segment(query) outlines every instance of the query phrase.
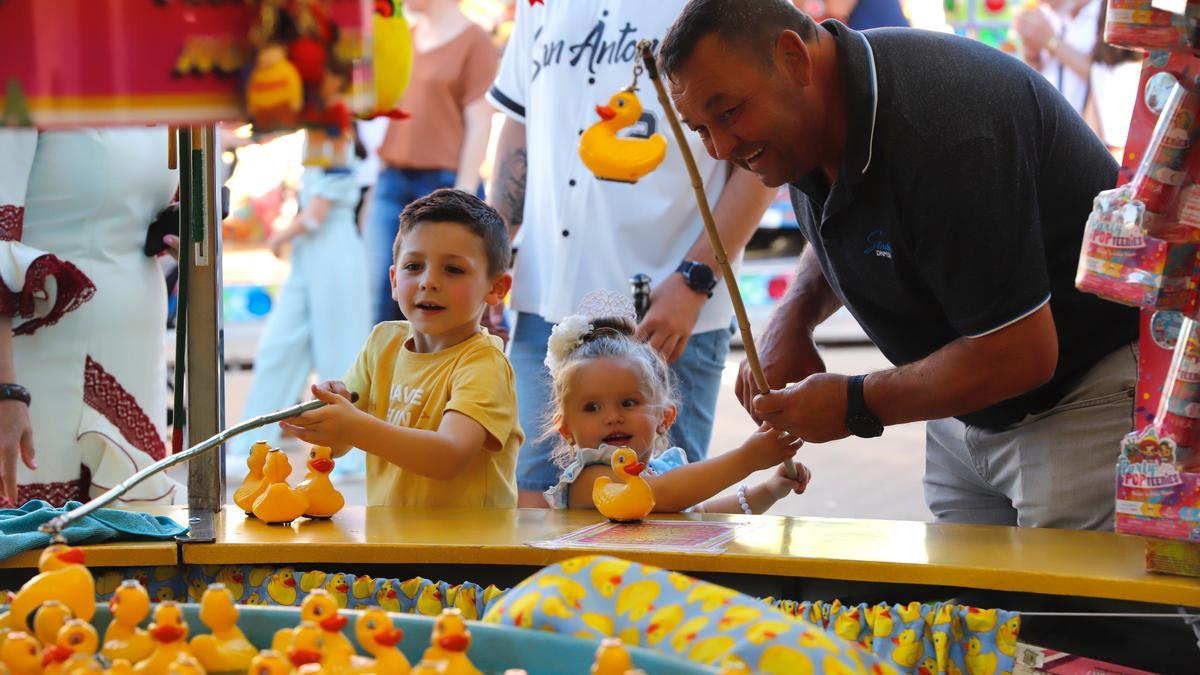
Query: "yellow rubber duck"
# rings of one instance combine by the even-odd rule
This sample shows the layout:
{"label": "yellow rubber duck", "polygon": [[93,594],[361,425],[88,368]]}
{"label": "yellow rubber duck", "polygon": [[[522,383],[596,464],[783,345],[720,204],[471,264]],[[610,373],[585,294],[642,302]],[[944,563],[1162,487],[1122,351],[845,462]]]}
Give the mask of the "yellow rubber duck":
{"label": "yellow rubber duck", "polygon": [[209,586],[202,597],[199,615],[201,621],[211,630],[211,634],[196,635],[191,642],[191,650],[206,670],[218,672],[246,670],[258,650],[237,626],[238,612],[232,593],[222,584],[216,583]]}
{"label": "yellow rubber duck", "polygon": [[33,614],[32,624],[33,632],[42,645],[54,645],[57,641],[58,633],[68,620],[74,618],[73,612],[64,604],[55,600],[50,600],[41,605]]}
{"label": "yellow rubber duck", "polygon": [[647,466],[639,461],[635,452],[625,446],[614,451],[611,460],[611,469],[623,483],[617,483],[607,476],[598,476],[593,484],[592,497],[597,510],[606,517],[617,522],[631,522],[640,521],[653,510],[655,503],[650,485],[639,475]]}
{"label": "yellow rubber duck", "polygon": [[468,620],[478,620],[480,615],[479,611],[478,596],[478,588],[473,585],[460,585],[452,589],[448,594],[448,598],[449,604],[463,612],[463,616]]}
{"label": "yellow rubber duck", "polygon": [[596,106],[596,112],[602,118],[582,135],[579,145],[579,154],[584,164],[599,178],[613,181],[633,183],[652,171],[664,160],[666,152],[666,139],[657,133],[645,139],[618,137],[618,132],[638,122],[644,110],[635,93],[626,89],[612,96],[607,106]]}
{"label": "yellow rubber duck", "polygon": [[448,675],[481,675],[469,660],[467,654],[471,644],[471,636],[465,620],[459,610],[452,608],[446,608],[437,619],[431,637],[431,646],[425,651],[422,661],[445,662],[438,672]]}
{"label": "yellow rubber duck", "polygon": [[241,568],[237,566],[224,566],[219,571],[216,577],[217,582],[224,584],[234,597],[235,602],[241,599],[244,593],[244,575]]}
{"label": "yellow rubber duck", "polygon": [[200,602],[207,587],[206,581],[199,577],[195,577],[188,582],[187,593],[187,597],[191,602],[196,603]]}
{"label": "yellow rubber duck", "polygon": [[323,586],[323,587],[334,599],[339,608],[344,609],[348,607],[349,599],[350,586],[347,580],[347,575],[342,573],[337,573],[330,576]]}
{"label": "yellow rubber duck", "polygon": [[267,487],[263,472],[267,455],[271,448],[266,441],[258,441],[252,445],[247,461],[248,473],[242,484],[234,492],[233,501],[248,515],[252,515],[253,505],[257,498]]}
{"label": "yellow rubber duck", "polygon": [[126,659],[114,659],[107,670],[104,671],[104,675],[135,675],[132,663]]}
{"label": "yellow rubber duck", "polygon": [[393,622],[386,612],[376,607],[364,611],[355,622],[355,636],[360,646],[369,653],[371,658],[356,661],[358,672],[366,673],[370,672],[406,675],[411,669],[410,663],[398,647],[403,637],[403,631],[394,627]]}
{"label": "yellow rubber duck", "polygon": [[0,662],[7,666],[12,675],[40,675],[43,670],[42,649],[34,636],[23,631],[11,631],[0,648]]}
{"label": "yellow rubber duck", "polygon": [[84,565],[84,554],[82,549],[61,544],[54,544],[44,549],[39,559],[38,566],[40,573],[27,581],[11,599],[8,612],[0,617],[0,626],[11,629],[22,629],[28,626],[29,615],[47,600],[57,600],[63,602],[71,611],[75,617],[90,621],[95,611],[95,583],[91,573]]}
{"label": "yellow rubber duck", "polygon": [[413,49],[410,29],[404,13],[402,0],[380,0],[375,3],[375,12],[373,20],[374,36],[374,51],[373,55],[375,102],[374,116],[401,117],[408,116],[397,111],[396,106],[409,83],[413,64]]}
{"label": "yellow rubber duck", "polygon": [[77,619],[71,619],[62,626],[54,643],[43,650],[44,675],[63,675],[93,660],[99,645],[99,635],[90,623]]}
{"label": "yellow rubber duck", "polygon": [[977,637],[972,637],[963,645],[966,651],[964,658],[968,667],[968,672],[972,675],[994,675],[996,672],[998,659],[996,654],[991,652],[983,653],[981,640]]}
{"label": "yellow rubber duck", "polygon": [[155,648],[149,657],[138,662],[133,668],[136,674],[159,675],[166,672],[170,666],[181,654],[191,655],[187,640],[189,629],[179,605],[172,601],[167,601],[158,605],[153,611],[153,622],[149,627],[148,631],[155,644]]}
{"label": "yellow rubber duck", "polygon": [[997,631],[996,638],[997,647],[1001,653],[1011,657],[1015,655],[1020,625],[1020,616],[1014,616],[1000,626]]}
{"label": "yellow rubber duck", "polygon": [[305,496],[289,486],[287,480],[292,470],[288,457],[279,449],[272,449],[267,456],[264,472],[264,480],[268,482],[268,487],[256,500],[253,507],[254,516],[269,524],[286,524],[302,516],[307,509],[308,505]]}
{"label": "yellow rubber duck", "polygon": [[[339,614],[337,603],[329,593],[322,589],[314,589],[304,600],[301,605],[300,618],[301,624],[311,624],[319,630],[323,648],[326,653],[350,656],[355,653],[353,646],[341,631],[348,622],[347,618]],[[284,628],[276,632],[272,642],[272,649],[285,653],[295,638],[295,630]]]}
{"label": "yellow rubber duck", "polygon": [[444,608],[443,597],[440,587],[436,584],[431,583],[423,588],[417,598],[417,613],[426,616],[438,616]]}
{"label": "yellow rubber duck", "polygon": [[592,675],[624,675],[628,671],[633,669],[632,660],[623,642],[617,638],[605,638],[601,643],[597,650],[591,670]]}
{"label": "yellow rubber duck", "polygon": [[180,654],[170,665],[166,675],[207,675],[207,671],[201,662],[194,657],[184,654]]}
{"label": "yellow rubber duck", "polygon": [[330,473],[335,465],[330,448],[323,446],[315,446],[310,451],[306,466],[308,470],[304,480],[296,487],[308,500],[308,507],[304,514],[307,517],[316,519],[329,518],[342,509],[345,503],[344,496],[334,488],[330,478]]}
{"label": "yellow rubber duck", "polygon": [[248,670],[248,675],[290,675],[293,667],[283,654],[274,650],[265,650],[258,653],[252,660]]}
{"label": "yellow rubber duck", "polygon": [[[285,651],[289,661],[295,669],[308,664],[322,662],[324,646],[321,629],[315,624],[307,621],[302,621],[294,630],[290,630],[289,644]],[[278,632],[275,639],[279,638]]]}
{"label": "yellow rubber duck", "polygon": [[965,616],[965,622],[969,631],[977,633],[987,633],[995,629],[998,618],[997,609],[982,609],[974,607],[969,607]]}
{"label": "yellow rubber duck", "polygon": [[392,580],[386,580],[381,585],[375,596],[376,601],[379,606],[389,612],[401,612],[401,606],[395,586]]}
{"label": "yellow rubber duck", "polygon": [[362,600],[370,597],[374,589],[374,579],[367,575],[357,575],[352,585],[352,592],[355,599]]}
{"label": "yellow rubber duck", "polygon": [[285,606],[293,606],[297,600],[296,579],[292,568],[282,568],[272,574],[267,584],[267,594],[275,603]]}
{"label": "yellow rubber duck", "polygon": [[834,621],[834,632],[840,637],[848,641],[855,642],[859,639],[862,627],[860,613],[857,607],[851,607],[838,614]]}

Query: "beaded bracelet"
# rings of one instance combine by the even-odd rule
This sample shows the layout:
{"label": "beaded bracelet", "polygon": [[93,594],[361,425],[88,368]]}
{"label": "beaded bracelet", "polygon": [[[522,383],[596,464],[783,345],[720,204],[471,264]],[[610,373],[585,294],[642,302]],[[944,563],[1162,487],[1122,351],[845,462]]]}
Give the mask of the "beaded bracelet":
{"label": "beaded bracelet", "polygon": [[754,513],[747,501],[745,494],[746,490],[746,485],[740,484],[737,490],[737,497],[739,505],[745,514],[750,515]]}

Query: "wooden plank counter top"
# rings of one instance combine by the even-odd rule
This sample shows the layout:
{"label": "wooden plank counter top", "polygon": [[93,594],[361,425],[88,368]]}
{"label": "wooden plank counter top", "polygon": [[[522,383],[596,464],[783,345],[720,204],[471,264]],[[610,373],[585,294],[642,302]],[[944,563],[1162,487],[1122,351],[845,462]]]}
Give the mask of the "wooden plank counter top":
{"label": "wooden plank counter top", "polygon": [[[699,520],[750,524],[719,554],[616,550],[607,553],[686,572],[709,572],[945,586],[1142,601],[1200,607],[1200,579],[1151,574],[1143,570],[1144,540],[1114,533],[872,520],[705,514],[655,515],[653,520]],[[349,506],[330,521],[299,520],[288,526],[268,526],[229,506],[216,518],[217,542],[183,544],[182,559],[187,564],[273,564],[324,563],[333,572],[337,565],[380,564],[546,565],[575,555],[600,552],[596,549],[549,549],[530,546],[530,542],[553,539],[602,520],[595,512],[527,509],[483,511],[426,510]]]}

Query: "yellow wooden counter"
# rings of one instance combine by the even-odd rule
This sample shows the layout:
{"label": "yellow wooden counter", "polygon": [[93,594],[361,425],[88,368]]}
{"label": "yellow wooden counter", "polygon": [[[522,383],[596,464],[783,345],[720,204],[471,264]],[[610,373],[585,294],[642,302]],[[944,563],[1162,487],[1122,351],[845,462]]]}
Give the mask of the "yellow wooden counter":
{"label": "yellow wooden counter", "polygon": [[[1148,574],[1143,569],[1143,539],[1113,533],[846,519],[727,516],[718,514],[654,515],[655,520],[678,519],[749,522],[755,525],[728,545],[721,555],[619,550],[612,554],[681,571],[709,572],[960,587],[1200,606],[1200,579]],[[323,563],[325,571],[354,571],[337,565],[385,564],[544,565],[596,549],[547,549],[531,547],[528,542],[551,539],[602,520],[595,512],[534,510],[459,511],[407,510],[384,507],[348,507],[330,521],[300,520],[289,526],[267,526],[228,506],[216,519],[217,543],[184,543],[181,557],[185,564],[276,564]]]}

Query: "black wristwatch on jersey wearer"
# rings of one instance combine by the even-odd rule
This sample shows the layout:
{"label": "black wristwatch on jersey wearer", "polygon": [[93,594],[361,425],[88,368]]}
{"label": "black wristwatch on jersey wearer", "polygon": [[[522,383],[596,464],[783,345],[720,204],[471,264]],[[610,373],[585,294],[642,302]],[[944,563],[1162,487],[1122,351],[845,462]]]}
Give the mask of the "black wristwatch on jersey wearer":
{"label": "black wristwatch on jersey wearer", "polygon": [[685,260],[676,268],[677,272],[683,275],[689,288],[710,298],[713,294],[713,289],[718,285],[714,272],[710,267],[703,263]]}
{"label": "black wristwatch on jersey wearer", "polygon": [[879,418],[870,411],[865,402],[864,391],[865,374],[849,378],[847,388],[847,412],[845,420],[845,426],[852,435],[864,438],[872,438],[881,436],[884,428]]}
{"label": "black wristwatch on jersey wearer", "polygon": [[28,407],[31,402],[31,394],[26,388],[18,384],[10,383],[0,384],[0,401],[5,400],[15,400],[23,402]]}

